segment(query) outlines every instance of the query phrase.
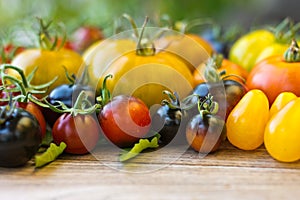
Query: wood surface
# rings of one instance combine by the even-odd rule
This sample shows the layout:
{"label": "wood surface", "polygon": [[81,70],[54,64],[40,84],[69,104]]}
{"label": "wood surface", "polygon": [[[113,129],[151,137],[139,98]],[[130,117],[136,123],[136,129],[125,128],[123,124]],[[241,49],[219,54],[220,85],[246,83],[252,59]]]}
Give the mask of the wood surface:
{"label": "wood surface", "polygon": [[120,163],[117,158],[119,152],[103,147],[99,148],[92,154],[77,156],[66,154],[61,155],[57,160],[42,168],[36,170],[31,162],[20,168],[0,168],[0,199],[87,199],[203,199],[207,200],[214,199],[239,199],[243,200],[252,199],[258,200],[263,199],[300,199],[300,162],[290,163],[283,163],[276,161],[269,156],[263,146],[254,151],[244,151],[237,149],[225,141],[217,152],[203,156],[190,149],[179,153],[172,149],[157,153],[152,152],[144,153],[126,163]]}

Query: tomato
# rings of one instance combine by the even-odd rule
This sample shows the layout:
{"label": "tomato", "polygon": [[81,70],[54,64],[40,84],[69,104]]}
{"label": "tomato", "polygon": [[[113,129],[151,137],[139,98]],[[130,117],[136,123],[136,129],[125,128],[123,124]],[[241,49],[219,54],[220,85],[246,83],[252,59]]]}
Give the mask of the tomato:
{"label": "tomato", "polygon": [[13,58],[18,54],[24,50],[25,50],[25,47],[14,46],[13,44],[8,44],[4,46],[3,47],[0,51],[0,64],[3,63],[10,63]]}
{"label": "tomato", "polygon": [[270,110],[270,117],[271,117],[275,114],[279,112],[284,106],[292,100],[297,98],[297,97],[294,93],[290,92],[283,92],[281,93],[277,96],[275,100],[272,104]]}
{"label": "tomato", "polygon": [[286,162],[291,162],[296,161],[300,159],[300,145],[299,122],[298,122],[300,115],[300,99],[297,98],[289,102],[286,106],[285,106],[276,114],[272,117],[268,123],[265,128],[264,137],[264,141],[266,149],[271,156],[275,159],[279,161]]}
{"label": "tomato", "polygon": [[42,137],[43,138],[46,134],[46,130],[47,126],[46,121],[43,115],[41,109],[40,111],[40,107],[35,104],[31,102],[23,103],[25,102],[17,102],[17,107],[23,108],[25,110],[32,114],[37,120],[40,126]]}
{"label": "tomato", "polygon": [[16,167],[24,165],[35,155],[38,149],[42,139],[41,130],[38,122],[33,115],[23,109],[14,107],[10,105],[8,106],[1,106],[0,109],[1,113],[0,134],[0,167]]}
{"label": "tomato", "polygon": [[[77,53],[71,50],[66,49],[62,48],[63,49],[51,51],[49,50],[35,49],[27,49],[22,52],[15,57],[12,61],[12,65],[20,67],[24,72],[26,76],[32,72],[36,67],[38,67],[33,78],[31,82],[32,85],[39,85],[52,80],[58,75],[58,79],[49,87],[47,94],[56,87],[60,85],[69,83],[69,82],[65,75],[65,67],[69,74],[77,74],[80,68],[83,64],[83,60],[81,56]],[[15,76],[19,76],[13,71],[9,71],[8,73]]]}
{"label": "tomato", "polygon": [[53,140],[57,145],[64,141],[67,145],[65,152],[73,154],[85,154],[92,151],[95,147],[97,143],[99,138],[100,128],[98,123],[94,116],[88,115],[78,114],[75,116],[69,113],[65,113],[59,117],[53,126],[52,130]]}
{"label": "tomato", "polygon": [[[261,29],[255,30],[249,33],[244,35],[237,40],[233,45],[230,51],[229,55],[229,59],[235,63],[236,63],[244,68],[250,72],[255,64],[264,59],[276,55],[282,55],[285,51],[295,34],[294,28],[289,19],[286,19],[276,27],[274,32],[265,29]],[[287,30],[285,33],[285,29]]]}
{"label": "tomato", "polygon": [[160,39],[156,42],[156,45],[160,47],[165,47],[164,50],[166,51],[174,54],[185,61],[191,72],[193,72],[197,66],[198,66],[202,63],[207,60],[213,51],[212,47],[208,42],[198,35],[190,33],[186,34],[179,34],[174,32],[173,35],[164,37]]}
{"label": "tomato", "polygon": [[112,61],[117,58],[128,52],[135,50],[136,46],[136,44],[133,40],[127,39],[119,39],[111,38],[113,39],[109,39],[102,41],[100,41],[96,42],[87,49],[83,54],[83,58],[85,62],[88,67],[88,74],[91,80],[90,82],[94,88],[95,87],[98,91],[101,87],[101,81],[98,80],[103,76],[105,71],[109,66]]}
{"label": "tomato", "polygon": [[[242,81],[241,78],[246,80],[248,75],[248,74],[247,70],[236,64],[227,59],[219,58],[217,58],[221,55],[218,55],[215,57],[210,58],[213,59],[216,65],[215,65],[217,70],[219,73],[223,71],[225,71],[225,75],[231,76],[230,77],[230,79],[236,80],[238,81]],[[203,63],[204,64],[199,65],[195,71],[193,72],[194,84],[197,85],[201,83],[206,81],[204,75],[204,71],[207,64]],[[234,76],[242,77],[240,78],[238,78]]]}
{"label": "tomato", "polygon": [[150,112],[148,108],[143,101],[135,97],[122,95],[114,97],[110,102],[105,105],[99,114],[98,117],[99,122],[104,135],[109,140],[115,145],[122,148],[131,146],[141,138],[145,136],[148,132],[150,128],[151,123],[151,119]]}
{"label": "tomato", "polygon": [[104,35],[101,29],[95,26],[91,26],[85,25],[87,26],[82,26],[77,29],[72,33],[71,38],[72,42],[71,45],[75,51],[82,53],[84,51],[91,45],[97,41],[104,39]]}
{"label": "tomato", "polygon": [[300,59],[296,60],[289,60],[288,54],[293,56],[299,54],[298,49],[296,53],[295,51],[298,47],[297,43],[293,42],[292,46],[288,50],[284,57],[282,56],[276,56],[270,57],[258,63],[253,69],[248,76],[246,84],[249,89],[259,89],[263,91],[267,96],[271,105],[276,97],[282,92],[293,92],[295,95],[300,96],[299,83],[300,85],[300,78],[297,76],[300,72]]}
{"label": "tomato", "polygon": [[245,150],[253,150],[257,148],[263,144],[264,136],[264,130],[269,118],[269,103],[267,98],[265,94],[261,91],[256,89],[257,90],[251,90],[245,94],[235,107],[233,109],[229,115],[226,122],[227,130],[227,137],[230,143],[240,149]]}
{"label": "tomato", "polygon": [[223,119],[216,115],[216,111],[209,110],[213,103],[212,99],[208,96],[201,102],[207,104],[207,108],[200,107],[199,114],[195,115],[188,123],[186,127],[186,135],[187,141],[195,151],[202,153],[208,153],[216,151],[220,146],[226,134],[226,127],[225,122]]}

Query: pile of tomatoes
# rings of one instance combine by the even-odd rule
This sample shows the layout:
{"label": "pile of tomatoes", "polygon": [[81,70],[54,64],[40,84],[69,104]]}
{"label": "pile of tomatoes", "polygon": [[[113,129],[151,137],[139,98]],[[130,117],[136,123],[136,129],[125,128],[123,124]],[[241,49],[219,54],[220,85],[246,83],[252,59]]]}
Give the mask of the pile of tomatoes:
{"label": "pile of tomatoes", "polygon": [[[8,167],[22,166],[32,159],[42,145],[42,142],[50,132],[52,142],[58,145],[63,141],[66,145],[65,153],[85,154],[94,150],[101,139],[120,148],[130,148],[142,138],[151,138],[155,132],[160,134],[160,146],[189,144],[196,152],[209,153],[217,151],[223,141],[227,139],[233,146],[243,150],[253,150],[264,144],[270,155],[277,160],[285,162],[292,162],[300,159],[300,139],[297,133],[297,118],[300,112],[299,90],[300,54],[297,42],[296,27],[289,19],[284,20],[275,30],[259,29],[246,33],[229,42],[206,34],[179,33],[170,29],[167,34],[159,29],[146,29],[147,17],[142,28],[119,34],[110,38],[105,38],[100,28],[94,27],[80,27],[69,40],[55,36],[51,37],[45,29],[46,25],[41,22],[40,47],[14,47],[13,43],[2,47],[0,75],[1,80],[0,153],[0,165]],[[158,32],[159,38],[149,37],[154,32]],[[131,20],[132,27],[138,26]]]}

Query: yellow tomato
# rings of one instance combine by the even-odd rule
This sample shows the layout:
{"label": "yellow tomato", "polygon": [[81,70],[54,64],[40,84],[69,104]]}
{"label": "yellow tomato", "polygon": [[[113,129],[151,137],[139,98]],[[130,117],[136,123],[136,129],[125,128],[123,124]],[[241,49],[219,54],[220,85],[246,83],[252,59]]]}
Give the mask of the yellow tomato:
{"label": "yellow tomato", "polygon": [[165,46],[164,50],[174,54],[184,60],[191,71],[192,73],[196,68],[196,67],[203,63],[209,58],[213,51],[213,47],[205,40],[199,36],[195,34],[189,34],[181,35],[176,35],[168,36],[161,39],[157,41],[156,45],[164,47]]}
{"label": "yellow tomato", "polygon": [[300,107],[300,98],[297,98],[291,101],[276,114],[272,117],[266,126],[264,134],[264,141],[266,149],[271,156],[275,159],[279,161],[286,162],[291,162],[296,161],[300,159],[300,138],[299,129]]}
{"label": "yellow tomato", "polygon": [[243,150],[253,150],[257,148],[263,144],[264,136],[264,129],[267,122],[269,118],[269,104],[268,100],[266,96],[262,91],[258,90],[251,90],[245,94],[239,102],[234,108],[229,115],[226,122],[227,132],[227,136],[230,143],[235,146]]}
{"label": "yellow tomato", "polygon": [[279,112],[279,110],[280,110],[288,103],[292,100],[297,98],[297,97],[294,93],[290,92],[283,92],[281,93],[277,96],[270,109],[270,118],[275,114]]}
{"label": "yellow tomato", "polygon": [[[52,80],[58,75],[58,79],[49,87],[47,94],[53,89],[58,86],[62,84],[69,84],[69,80],[67,78],[65,74],[65,67],[69,74],[73,74],[77,75],[78,71],[83,65],[84,62],[81,56],[77,53],[71,50],[66,49],[62,49],[55,51],[46,50],[38,49],[27,49],[20,53],[13,59],[11,64],[23,69],[26,76],[29,74],[37,67],[36,72],[31,82],[32,85],[38,85],[43,84]],[[15,71],[11,70],[8,73],[14,76],[19,76]]]}
{"label": "yellow tomato", "polygon": [[108,74],[104,74],[105,70],[109,67],[110,63],[112,62],[119,57],[129,52],[134,51],[135,51],[136,47],[136,43],[132,40],[126,39],[108,39],[106,40],[97,42],[90,46],[83,54],[83,58],[85,62],[88,67],[88,73],[91,80],[91,84],[98,90],[101,88],[102,84],[103,83],[98,80],[102,77]]}
{"label": "yellow tomato", "polygon": [[156,54],[147,56],[139,55],[134,51],[121,56],[111,63],[105,72],[100,81],[102,83],[104,76],[108,74],[112,74],[113,78],[107,80],[107,87],[111,92],[113,96],[120,94],[126,94],[135,96],[141,99],[149,106],[156,104],[160,104],[165,97],[162,92],[162,91],[166,89],[177,92],[181,98],[189,94],[193,87],[193,77],[190,71],[184,62],[173,54],[163,51]]}

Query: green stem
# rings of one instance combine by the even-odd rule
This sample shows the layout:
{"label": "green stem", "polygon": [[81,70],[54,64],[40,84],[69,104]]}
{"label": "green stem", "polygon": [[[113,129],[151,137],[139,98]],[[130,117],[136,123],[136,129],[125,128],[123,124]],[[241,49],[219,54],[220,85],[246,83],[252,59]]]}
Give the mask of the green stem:
{"label": "green stem", "polygon": [[123,17],[129,21],[133,29],[134,33],[134,34],[137,39],[140,38],[138,31],[138,30],[137,26],[135,22],[131,16],[125,13],[125,14],[122,15]]}
{"label": "green stem", "polygon": [[300,56],[299,47],[295,39],[293,39],[291,45],[284,54],[284,60],[287,62],[300,62]]}

